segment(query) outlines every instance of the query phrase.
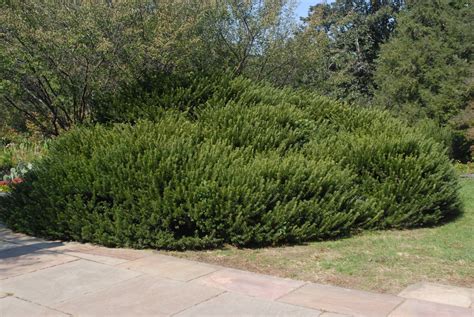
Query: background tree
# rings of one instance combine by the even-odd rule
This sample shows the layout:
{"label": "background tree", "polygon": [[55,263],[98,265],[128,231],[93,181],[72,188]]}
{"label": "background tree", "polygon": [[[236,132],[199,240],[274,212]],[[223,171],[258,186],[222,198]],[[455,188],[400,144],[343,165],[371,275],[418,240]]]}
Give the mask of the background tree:
{"label": "background tree", "polygon": [[174,75],[184,77],[214,76],[229,71],[235,75],[245,74],[253,78],[262,79],[285,60],[272,58],[280,49],[292,32],[291,1],[191,0],[176,1],[170,0],[156,1],[144,0],[140,1],[97,2],[50,2],[40,3],[33,1],[5,2],[1,5],[0,22],[0,92],[1,108],[8,110],[7,123],[19,117],[34,124],[44,135],[56,135],[76,125],[92,121],[97,111],[111,113],[106,109],[111,103],[120,102],[123,94],[129,99],[148,94],[155,95],[171,85],[167,76]]}
{"label": "background tree", "polygon": [[375,81],[377,85],[374,102],[378,105],[391,110],[398,115],[406,118],[413,123],[423,119],[431,119],[442,126],[451,125],[458,121],[453,127],[458,128],[468,123],[459,117],[473,96],[473,75],[472,60],[474,37],[472,30],[474,18],[471,1],[459,1],[435,0],[433,1],[410,1],[407,8],[398,16],[398,26],[395,34],[390,41],[382,46],[380,57],[377,61],[377,69],[375,75]]}
{"label": "background tree", "polygon": [[116,90],[120,82],[131,80],[137,73],[133,66],[151,61],[160,67],[167,67],[150,57],[142,44],[150,40],[147,28],[146,7],[142,6],[132,11],[127,4],[111,5],[91,2],[86,5],[71,3],[61,4],[50,2],[25,1],[3,4],[0,16],[1,34],[0,65],[0,93],[2,104],[34,124],[46,135],[55,135],[75,125],[90,120],[95,96],[103,91]]}
{"label": "background tree", "polygon": [[295,0],[253,0],[247,1],[237,0],[218,1],[213,17],[214,23],[208,31],[217,38],[217,47],[223,47],[223,52],[228,59],[229,69],[236,75],[244,74],[257,80],[266,79],[274,72],[288,63],[286,58],[288,54],[284,52],[287,42],[293,35],[297,26],[293,13],[295,5]]}
{"label": "background tree", "polygon": [[337,0],[332,4],[318,4],[311,7],[308,18],[304,19],[305,29],[299,35],[303,42],[307,42],[309,37],[319,48],[323,62],[306,69],[313,75],[306,75],[308,79],[304,82],[304,86],[310,86],[322,93],[340,99],[361,104],[365,104],[372,97],[374,85],[373,81],[374,61],[378,56],[380,45],[388,40],[394,29],[396,24],[395,14],[403,7],[403,1],[397,0],[375,0],[371,1],[361,0]]}

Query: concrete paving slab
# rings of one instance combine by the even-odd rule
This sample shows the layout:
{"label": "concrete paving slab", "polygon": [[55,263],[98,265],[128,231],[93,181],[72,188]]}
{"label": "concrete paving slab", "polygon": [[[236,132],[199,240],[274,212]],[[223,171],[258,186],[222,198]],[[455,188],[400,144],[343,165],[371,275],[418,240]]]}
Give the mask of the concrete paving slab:
{"label": "concrete paving slab", "polygon": [[97,246],[90,244],[86,244],[74,242],[64,242],[59,245],[52,248],[50,249],[53,251],[64,253],[75,252],[87,252],[97,248]]}
{"label": "concrete paving slab", "polygon": [[139,250],[120,248],[108,248],[91,244],[84,244],[73,242],[68,242],[60,246],[53,249],[55,251],[85,259],[109,265],[116,265],[148,256],[154,254],[154,251],[148,250]]}
{"label": "concrete paving slab", "polygon": [[[69,242],[61,246],[53,249],[54,251],[80,258],[100,263],[114,266],[123,263],[128,262],[129,260],[117,257],[113,257],[94,254],[94,253],[99,247],[88,244],[84,244]],[[96,252],[100,253],[101,251]]]}
{"label": "concrete paving slab", "polygon": [[0,240],[3,240],[12,243],[24,245],[28,245],[42,242],[46,242],[46,240],[41,239],[33,237],[20,233],[15,233],[5,227],[0,227]]}
{"label": "concrete paving slab", "polygon": [[474,316],[474,313],[472,309],[455,306],[441,304],[425,301],[413,299],[408,299],[393,311],[389,316],[392,317],[457,317],[470,317]]}
{"label": "concrete paving slab", "polygon": [[291,304],[303,306],[327,311],[356,316],[386,316],[399,304],[404,300],[396,296],[373,293],[330,286],[310,283],[280,298],[279,301]]}
{"label": "concrete paving slab", "polygon": [[19,248],[15,248],[0,252],[0,280],[14,277],[23,274],[44,269],[50,267],[57,266],[57,265],[77,260],[78,258],[45,250],[40,250],[29,253],[24,252]]}
{"label": "concrete paving slab", "polygon": [[110,257],[127,260],[131,261],[139,259],[155,254],[152,250],[138,250],[122,248],[109,248],[98,246],[90,250],[85,250],[80,252],[84,253],[88,253],[88,254],[101,256]]}
{"label": "concrete paving slab", "polygon": [[264,275],[243,271],[231,269],[223,269],[202,277],[193,282],[209,286],[223,289],[229,291],[249,296],[272,300],[284,295],[297,288],[305,284],[304,282],[281,278]]}
{"label": "concrete paving slab", "polygon": [[203,315],[207,316],[238,315],[259,316],[272,315],[336,317],[359,316],[442,316],[474,316],[472,305],[473,289],[453,287],[429,283],[424,283],[407,288],[400,295],[408,298],[366,292],[285,279],[237,270],[161,255],[156,252],[126,249],[112,249],[88,244],[51,242],[13,233],[0,225],[0,280],[0,316],[62,316],[63,312],[83,316],[158,316],[176,314],[183,316]]}
{"label": "concrete paving slab", "polygon": [[155,254],[138,260],[125,263],[118,266],[119,267],[155,276],[167,278],[182,281],[188,281],[216,271],[220,268],[212,265],[171,257],[159,254]]}
{"label": "concrete paving slab", "polygon": [[0,299],[10,296],[11,296],[11,294],[4,292],[0,292]]}
{"label": "concrete paving slab", "polygon": [[14,295],[43,305],[50,306],[69,299],[110,287],[118,283],[138,276],[140,273],[113,267],[85,260],[77,260],[72,262],[11,278],[4,281],[0,284],[1,291],[13,293]]}
{"label": "concrete paving slab", "polygon": [[18,247],[21,245],[17,244],[3,240],[0,240],[0,252],[3,251],[13,248]]}
{"label": "concrete paving slab", "polygon": [[17,257],[23,255],[29,254],[38,251],[51,251],[55,248],[64,244],[61,242],[50,242],[44,241],[46,242],[39,242],[31,244],[23,245],[19,244],[15,244],[15,247],[0,251],[0,259],[10,258],[11,257]]}
{"label": "concrete paving slab", "polygon": [[444,285],[432,283],[420,283],[409,286],[398,295],[402,297],[422,300],[461,307],[470,307],[472,303],[472,296],[474,292],[473,289],[458,287]]}
{"label": "concrete paving slab", "polygon": [[65,254],[66,254],[77,257],[83,259],[107,265],[112,266],[118,265],[130,261],[128,260],[119,258],[103,256],[86,253],[76,252],[65,252]]}
{"label": "concrete paving slab", "polygon": [[342,314],[329,312],[324,312],[319,316],[322,317],[351,317],[351,315]]}
{"label": "concrete paving slab", "polygon": [[307,317],[320,316],[321,312],[317,310],[310,309],[256,298],[243,295],[229,293],[225,293],[192,307],[176,315],[180,317],[203,316],[272,316]]}
{"label": "concrete paving slab", "polygon": [[64,317],[68,316],[68,315],[58,311],[42,306],[26,301],[13,297],[8,297],[6,298],[0,299],[0,316],[23,317]]}
{"label": "concrete paving slab", "polygon": [[218,295],[223,291],[203,286],[190,284],[182,282],[148,276],[140,276],[140,277],[120,283],[109,289],[76,298],[62,303],[56,306],[57,309],[78,316],[169,316]]}

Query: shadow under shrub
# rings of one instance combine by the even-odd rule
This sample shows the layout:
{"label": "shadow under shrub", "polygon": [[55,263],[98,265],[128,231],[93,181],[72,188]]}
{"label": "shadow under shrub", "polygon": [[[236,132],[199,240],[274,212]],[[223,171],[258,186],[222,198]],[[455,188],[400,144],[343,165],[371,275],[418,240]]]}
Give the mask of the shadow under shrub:
{"label": "shadow under shrub", "polygon": [[210,97],[192,116],[171,110],[163,110],[156,122],[138,121],[136,125],[122,124],[77,129],[60,137],[52,144],[48,154],[13,192],[9,197],[2,199],[0,218],[14,229],[46,237],[94,242],[110,246],[122,246],[178,249],[215,247],[227,243],[239,246],[273,245],[339,237],[361,229],[407,228],[437,224],[457,214],[460,208],[456,175],[441,145],[404,125],[384,112],[352,108],[309,93],[254,84],[237,78]]}

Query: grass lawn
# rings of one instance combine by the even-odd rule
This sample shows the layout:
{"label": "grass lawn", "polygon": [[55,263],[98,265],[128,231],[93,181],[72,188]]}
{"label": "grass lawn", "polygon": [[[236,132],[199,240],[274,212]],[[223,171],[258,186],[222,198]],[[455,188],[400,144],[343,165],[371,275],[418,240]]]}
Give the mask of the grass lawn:
{"label": "grass lawn", "polygon": [[333,241],[317,242],[299,246],[255,249],[239,249],[232,247],[209,251],[168,252],[172,255],[185,258],[272,275],[341,286],[396,294],[408,285],[421,281],[428,281],[467,287],[474,287],[474,179],[463,179],[461,192],[465,207],[465,213],[455,221],[439,227],[412,230],[368,232],[350,238]]}

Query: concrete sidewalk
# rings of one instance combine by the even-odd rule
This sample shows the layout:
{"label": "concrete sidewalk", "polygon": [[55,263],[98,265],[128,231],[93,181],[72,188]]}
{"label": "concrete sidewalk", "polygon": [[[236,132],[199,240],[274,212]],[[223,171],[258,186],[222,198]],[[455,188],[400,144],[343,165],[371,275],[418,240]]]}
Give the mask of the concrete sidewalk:
{"label": "concrete sidewalk", "polygon": [[473,289],[460,288],[426,283],[410,286],[397,296],[373,293],[268,276],[170,257],[155,252],[125,249],[113,249],[85,244],[46,241],[14,233],[1,226],[0,231],[0,316],[181,316],[384,316],[442,316],[473,317]]}

